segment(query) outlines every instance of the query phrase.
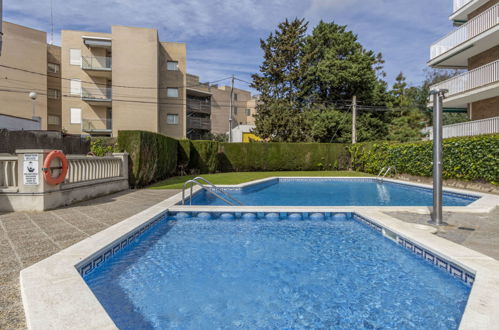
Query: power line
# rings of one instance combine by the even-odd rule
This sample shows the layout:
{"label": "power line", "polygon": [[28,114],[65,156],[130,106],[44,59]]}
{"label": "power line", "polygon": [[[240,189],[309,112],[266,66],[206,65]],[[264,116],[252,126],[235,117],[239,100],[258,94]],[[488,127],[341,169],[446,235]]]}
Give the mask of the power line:
{"label": "power line", "polygon": [[[231,77],[226,77],[217,80],[203,83],[199,83],[194,85],[184,85],[168,87],[156,87],[136,86],[116,85],[112,85],[114,84],[109,85],[106,83],[102,83],[91,81],[86,81],[79,79],[80,82],[95,85],[103,85],[107,87],[125,88],[134,89],[143,89],[158,90],[172,88],[185,88],[201,86],[211,87],[208,85],[225,80],[231,79]],[[71,81],[78,78],[57,77],[44,73],[14,67],[0,64],[0,66],[8,69],[20,71],[27,73],[34,74],[47,77],[53,77],[58,79]]]}

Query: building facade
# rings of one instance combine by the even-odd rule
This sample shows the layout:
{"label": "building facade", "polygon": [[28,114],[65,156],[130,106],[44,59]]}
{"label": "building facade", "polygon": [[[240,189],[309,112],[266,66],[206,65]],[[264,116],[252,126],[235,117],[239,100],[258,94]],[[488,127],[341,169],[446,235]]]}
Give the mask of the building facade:
{"label": "building facade", "polygon": [[444,108],[465,109],[471,120],[477,120],[499,116],[499,0],[454,0],[453,12],[449,17],[457,28],[431,45],[429,65],[434,68],[450,68],[467,69],[464,73],[432,86],[431,89],[448,89],[444,103]]}
{"label": "building facade", "polygon": [[62,84],[62,126],[68,133],[116,136],[119,130],[143,130],[161,133],[172,137],[181,138],[186,137],[186,90],[186,48],[184,43],[161,42],[155,29],[120,26],[112,26],[111,33],[101,33],[82,31],[63,30],[61,34],[61,62],[63,75]]}

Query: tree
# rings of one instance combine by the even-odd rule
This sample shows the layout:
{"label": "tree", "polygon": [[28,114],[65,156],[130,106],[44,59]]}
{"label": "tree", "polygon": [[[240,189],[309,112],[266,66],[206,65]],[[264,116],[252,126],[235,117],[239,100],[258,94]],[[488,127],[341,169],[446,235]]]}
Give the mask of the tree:
{"label": "tree", "polygon": [[336,24],[334,22],[328,23],[321,21],[313,30],[311,35],[307,37],[304,47],[302,63],[304,76],[301,82],[301,97],[317,103],[333,104],[339,100],[349,100],[355,95],[366,103],[373,104],[374,100],[381,101],[378,93],[384,94],[383,84],[378,80],[378,75],[383,76],[382,67],[383,61],[381,53],[376,55],[372,50],[367,50],[358,42],[357,37],[353,32],[347,31],[347,27]]}
{"label": "tree", "polygon": [[261,47],[264,53],[264,59],[260,69],[260,74],[254,74],[252,86],[260,93],[260,101],[257,106],[257,114],[255,118],[256,125],[255,134],[262,138],[277,141],[286,141],[291,142],[303,140],[304,122],[302,118],[302,108],[297,101],[300,82],[302,75],[301,57],[308,23],[302,19],[286,20],[278,25],[278,29],[269,35],[266,40],[260,40]]}

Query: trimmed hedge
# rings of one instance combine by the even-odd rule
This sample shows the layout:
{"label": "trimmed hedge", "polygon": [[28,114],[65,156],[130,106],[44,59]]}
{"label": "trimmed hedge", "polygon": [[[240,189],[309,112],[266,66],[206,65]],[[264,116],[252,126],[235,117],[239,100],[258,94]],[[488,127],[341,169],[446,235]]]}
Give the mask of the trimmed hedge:
{"label": "trimmed hedge", "polygon": [[172,138],[163,135],[145,131],[119,131],[118,136],[118,147],[120,151],[125,151],[129,153],[129,182],[132,187],[140,187],[166,178],[174,174],[177,166],[178,148],[179,142]]}
{"label": "trimmed hedge", "polygon": [[314,143],[221,143],[221,150],[229,171],[270,171],[311,170],[332,170],[345,169],[348,163],[348,154],[346,150],[346,144]]}
{"label": "trimmed hedge", "polygon": [[219,159],[219,142],[214,141],[196,140],[192,140],[191,143],[189,168],[194,171],[200,173],[214,173],[224,170],[220,168]]}
{"label": "trimmed hedge", "polygon": [[[499,134],[467,137],[450,138],[443,141],[443,178],[448,179],[455,179],[473,181],[483,181],[499,184]],[[377,174],[383,166],[395,166],[398,172],[419,176],[432,176],[432,141],[421,141],[423,142],[396,144],[391,143],[359,144],[349,146],[352,165],[353,169],[369,173]]]}

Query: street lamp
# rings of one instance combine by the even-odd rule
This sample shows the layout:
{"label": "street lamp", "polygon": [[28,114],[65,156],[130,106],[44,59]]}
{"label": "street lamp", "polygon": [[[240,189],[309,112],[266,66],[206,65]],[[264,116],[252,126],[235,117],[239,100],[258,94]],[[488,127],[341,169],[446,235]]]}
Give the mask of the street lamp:
{"label": "street lamp", "polygon": [[41,117],[37,116],[35,116],[35,109],[37,96],[38,96],[36,92],[30,92],[29,95],[29,97],[32,101],[32,120],[37,121],[40,125],[39,129],[41,129]]}

